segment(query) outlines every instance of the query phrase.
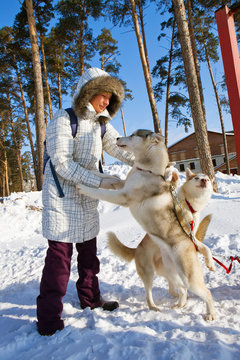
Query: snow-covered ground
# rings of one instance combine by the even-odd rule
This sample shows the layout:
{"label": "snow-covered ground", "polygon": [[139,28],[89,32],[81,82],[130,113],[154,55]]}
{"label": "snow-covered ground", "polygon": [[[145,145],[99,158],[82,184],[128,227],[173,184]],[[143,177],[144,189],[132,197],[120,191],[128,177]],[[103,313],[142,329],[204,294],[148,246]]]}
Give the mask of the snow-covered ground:
{"label": "snow-covered ground", "polygon": [[[211,291],[215,302],[217,318],[214,322],[204,321],[205,304],[190,292],[187,306],[181,310],[171,309],[174,301],[168,293],[166,280],[157,276],[154,281],[153,296],[162,311],[157,313],[147,309],[143,285],[136,272],[134,263],[127,264],[112,255],[106,244],[106,231],[115,231],[125,244],[136,247],[144,233],[140,227],[132,217],[128,209],[102,202],[100,203],[101,231],[98,238],[98,251],[101,264],[101,271],[99,275],[102,295],[108,299],[117,299],[120,303],[120,308],[111,313],[98,309],[93,311],[80,309],[74,283],[77,279],[76,252],[74,252],[71,276],[67,293],[64,299],[64,311],[65,329],[51,337],[41,337],[36,330],[36,297],[39,292],[39,286],[47,245],[41,234],[41,192],[14,193],[0,205],[0,351],[0,360],[40,360],[44,359],[73,360],[127,360],[202,359],[234,360],[240,357],[240,264],[235,260],[231,274],[227,275],[224,269],[218,265],[216,273],[208,272],[202,260],[207,286]],[[217,173],[219,194],[214,194],[210,202],[202,214],[202,217],[209,213],[213,213],[213,218],[208,230],[205,242],[211,249],[214,256],[229,266],[229,256],[240,256],[240,176],[229,176]],[[129,167],[122,165],[111,165],[104,169],[110,173],[117,173],[124,177]],[[184,175],[179,178],[184,182]]]}

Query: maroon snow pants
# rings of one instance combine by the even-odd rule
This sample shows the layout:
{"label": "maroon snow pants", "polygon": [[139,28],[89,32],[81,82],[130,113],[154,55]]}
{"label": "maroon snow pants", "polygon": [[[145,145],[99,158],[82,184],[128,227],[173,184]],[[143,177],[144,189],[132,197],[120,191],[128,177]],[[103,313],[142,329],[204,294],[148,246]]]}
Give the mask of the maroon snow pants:
{"label": "maroon snow pants", "polygon": [[[71,261],[73,250],[73,244],[48,240],[49,245],[42,274],[40,286],[40,294],[37,298],[37,323],[39,334],[49,335],[64,328],[64,323],[61,317],[63,306],[62,299],[66,292],[70,275]],[[93,308],[97,307],[101,305],[100,293],[97,274],[99,273],[99,261],[97,257],[96,238],[82,243],[76,243],[76,248],[78,253],[77,262],[79,278],[76,284],[77,291],[80,302],[82,308],[88,307]]]}

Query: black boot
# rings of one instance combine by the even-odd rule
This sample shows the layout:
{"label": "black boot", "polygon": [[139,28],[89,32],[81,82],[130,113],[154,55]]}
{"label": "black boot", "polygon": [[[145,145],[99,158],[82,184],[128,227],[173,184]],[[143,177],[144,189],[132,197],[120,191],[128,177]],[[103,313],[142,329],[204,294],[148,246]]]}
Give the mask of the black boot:
{"label": "black boot", "polygon": [[102,309],[108,311],[112,311],[119,307],[119,303],[116,301],[105,301],[107,302],[103,302],[102,306],[100,307],[104,308]]}

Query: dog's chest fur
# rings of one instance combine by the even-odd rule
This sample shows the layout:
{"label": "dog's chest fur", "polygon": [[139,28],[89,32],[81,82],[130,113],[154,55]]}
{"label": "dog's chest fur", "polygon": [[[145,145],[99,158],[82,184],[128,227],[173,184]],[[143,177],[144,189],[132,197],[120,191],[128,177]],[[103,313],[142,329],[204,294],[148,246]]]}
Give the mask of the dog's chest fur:
{"label": "dog's chest fur", "polygon": [[130,203],[130,208],[134,203],[138,203],[141,206],[143,206],[142,202],[149,200],[153,197],[161,195],[169,189],[169,185],[164,180],[162,176],[152,174],[151,172],[138,170],[134,167],[130,172],[127,178],[124,186],[123,191],[127,196]]}

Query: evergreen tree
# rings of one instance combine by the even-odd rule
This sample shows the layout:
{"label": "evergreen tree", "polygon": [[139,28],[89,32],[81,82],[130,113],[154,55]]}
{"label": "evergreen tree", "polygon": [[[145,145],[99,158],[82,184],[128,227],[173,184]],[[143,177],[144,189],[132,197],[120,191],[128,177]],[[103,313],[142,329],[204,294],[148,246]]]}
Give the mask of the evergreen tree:
{"label": "evergreen tree", "polygon": [[5,100],[1,94],[0,97],[0,192],[1,196],[9,196],[10,193],[9,188],[9,175],[8,166],[9,168],[7,153],[7,144],[8,124],[6,115],[7,113],[8,107],[6,103],[6,98]]}
{"label": "evergreen tree", "polygon": [[34,15],[33,8],[32,0],[25,0],[28,19],[30,39],[31,41],[32,55],[33,69],[35,90],[36,108],[36,113],[35,111],[36,119],[36,127],[37,149],[37,186],[38,190],[42,190],[43,178],[43,165],[44,143],[45,135],[44,112],[44,99],[43,94],[42,75],[38,41]]}
{"label": "evergreen tree", "polygon": [[[117,75],[121,66],[119,62],[117,61],[117,57],[120,53],[118,50],[117,42],[114,38],[113,40],[110,30],[103,28],[100,35],[96,38],[96,50],[99,52],[100,56],[101,69],[113,75]],[[125,98],[132,99],[131,95],[131,91],[126,87],[126,82],[122,82],[125,89]],[[121,113],[124,133],[126,137],[126,129],[124,116],[122,106],[121,108]],[[102,161],[103,165],[105,164],[104,157],[104,150],[102,153]]]}
{"label": "evergreen tree", "polygon": [[[54,17],[52,1],[48,0],[33,0],[33,5],[35,16],[36,27],[38,35],[40,45],[41,55],[41,62],[43,74],[43,78],[44,82],[43,84],[44,88],[44,95],[46,99],[46,103],[48,104],[49,112],[49,116],[51,120],[52,116],[52,105],[51,101],[50,88],[48,76],[47,66],[45,54],[45,48],[46,36],[50,20]],[[20,10],[15,19],[14,26],[17,36],[18,42],[20,39],[30,46],[29,37],[28,25],[28,21],[25,4],[24,3]]]}
{"label": "evergreen tree", "polygon": [[22,146],[25,145],[26,131],[26,126],[24,120],[19,115],[19,105],[21,102],[21,98],[16,96],[16,85],[13,78],[9,72],[4,74],[1,73],[0,88],[1,86],[0,101],[0,131],[1,129],[0,139],[2,159],[0,169],[1,167],[4,181],[2,181],[2,194],[7,193],[8,195],[10,191],[24,191],[24,187],[21,152]]}
{"label": "evergreen tree", "polygon": [[100,35],[96,38],[96,50],[99,52],[100,56],[101,69],[102,69],[109,73],[116,74],[119,72],[120,64],[117,60],[117,56],[120,54],[118,50],[117,42],[114,38],[113,40],[110,30],[103,28]]}
{"label": "evergreen tree", "polygon": [[65,44],[63,42],[61,36],[59,36],[59,33],[55,27],[53,27],[45,42],[46,56],[47,63],[48,69],[48,75],[51,81],[51,95],[54,105],[60,109],[62,106],[62,96],[67,94],[70,81],[71,77],[71,73],[67,73],[66,65],[68,61],[68,56]]}
{"label": "evergreen tree", "polygon": [[145,0],[124,0],[120,1],[112,0],[108,2],[108,11],[110,20],[116,25],[118,24],[126,26],[131,26],[134,30],[136,35],[144,76],[150,105],[152,113],[154,128],[155,132],[161,133],[160,123],[155,100],[152,83],[151,77],[151,73],[148,58],[147,46],[145,36],[145,30],[143,18],[143,13],[146,2]]}
{"label": "evergreen tree", "polygon": [[[35,152],[31,130],[29,115],[27,104],[24,93],[24,80],[26,80],[26,63],[29,67],[30,59],[30,53],[28,48],[22,48],[19,43],[15,38],[15,34],[13,29],[9,27],[5,27],[0,30],[0,66],[3,71],[6,66],[8,66],[9,70],[16,80],[17,87],[15,87],[14,94],[15,97],[21,98],[20,107],[24,115],[26,124],[28,131],[28,135],[32,156],[34,167],[35,174],[36,174],[37,166]],[[32,71],[31,74],[32,77]]]}
{"label": "evergreen tree", "polygon": [[95,54],[95,45],[92,33],[92,29],[89,26],[88,22],[90,16],[95,19],[100,16],[104,5],[103,1],[99,0],[83,0],[79,1],[73,0],[61,0],[56,4],[56,9],[59,15],[59,19],[57,24],[56,29],[66,46],[66,51],[68,55],[68,63],[67,70],[71,75],[72,88],[74,88],[78,80],[79,76],[83,74],[85,68],[89,66],[89,62]]}
{"label": "evergreen tree", "polygon": [[185,76],[183,63],[179,41],[174,17],[171,16],[172,8],[169,9],[170,16],[168,20],[161,23],[161,33],[158,38],[159,41],[166,37],[169,30],[172,32],[170,39],[170,47],[169,52],[158,60],[152,71],[153,77],[158,78],[158,82],[154,87],[154,91],[157,101],[161,101],[165,90],[166,95],[165,108],[165,143],[168,147],[168,125],[170,121],[177,122],[177,126],[183,125],[185,128],[186,133],[191,125],[191,121],[187,115],[185,109],[189,112],[189,100],[184,91],[182,94],[181,89],[185,90],[186,86]]}
{"label": "evergreen tree", "polygon": [[200,94],[199,88],[193,56],[192,48],[190,40],[189,31],[186,19],[185,7],[183,1],[184,0],[173,0],[174,10],[175,15],[179,33],[181,34],[180,39],[181,47],[185,70],[190,102],[192,114],[195,130],[198,149],[202,171],[207,174],[213,181],[213,186],[215,191],[218,191],[211,156],[210,148],[208,140],[207,133],[206,123],[204,117]]}

